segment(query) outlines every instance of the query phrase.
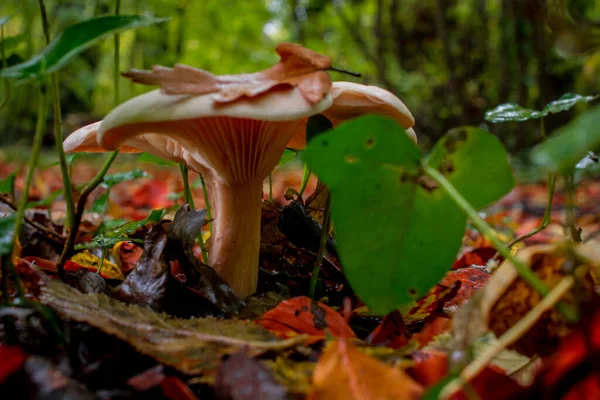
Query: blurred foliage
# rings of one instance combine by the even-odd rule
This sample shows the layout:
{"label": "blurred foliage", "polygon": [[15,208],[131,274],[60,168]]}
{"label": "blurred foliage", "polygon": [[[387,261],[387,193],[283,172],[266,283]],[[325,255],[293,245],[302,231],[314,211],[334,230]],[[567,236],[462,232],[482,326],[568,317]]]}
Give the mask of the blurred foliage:
{"label": "blurred foliage", "polygon": [[[411,109],[417,121],[416,129],[422,146],[429,147],[450,128],[460,125],[482,125],[492,130],[513,150],[537,144],[541,137],[538,123],[485,125],[484,112],[500,103],[513,102],[527,108],[540,109],[566,92],[594,95],[600,93],[600,2],[593,0],[215,0],[122,0],[121,14],[143,14],[172,18],[168,23],[124,33],[121,37],[121,69],[149,68],[154,64],[171,66],[178,61],[219,74],[251,72],[264,68],[278,60],[273,48],[280,41],[295,41],[330,56],[335,66],[361,72],[364,78],[358,79],[333,73],[334,80],[351,80],[383,86],[397,94]],[[106,41],[86,51],[60,73],[65,132],[101,118],[112,106],[113,41]],[[9,65],[28,58],[42,49],[44,43],[37,0],[19,0],[0,3],[0,16],[11,15],[11,20],[4,26]],[[26,84],[13,89],[9,104],[0,114],[0,144],[14,143],[32,136],[35,120],[36,91]],[[76,22],[113,12],[115,0],[46,0],[53,36]],[[150,89],[123,81],[121,91],[121,101]],[[568,114],[548,116],[546,127],[550,132],[570,119]],[[579,104],[573,112],[580,112],[589,105]],[[47,145],[53,139],[48,128]]]}

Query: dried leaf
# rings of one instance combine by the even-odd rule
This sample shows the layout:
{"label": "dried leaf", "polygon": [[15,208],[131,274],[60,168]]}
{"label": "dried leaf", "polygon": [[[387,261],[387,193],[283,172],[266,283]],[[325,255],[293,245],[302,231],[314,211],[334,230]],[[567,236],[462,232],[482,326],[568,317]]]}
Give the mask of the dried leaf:
{"label": "dried leaf", "polygon": [[331,79],[325,71],[331,67],[331,61],[328,57],[293,43],[282,43],[275,48],[280,57],[280,62],[271,68],[251,74],[229,75],[217,76],[205,71],[177,63],[173,69],[161,66],[154,66],[152,71],[133,70],[122,75],[137,83],[160,86],[162,91],[167,94],[185,94],[198,95],[214,93],[213,100],[219,103],[227,103],[232,102],[242,97],[254,97],[280,86],[298,87],[307,101],[314,104],[319,102],[328,92],[331,85]]}
{"label": "dried leaf", "polygon": [[307,337],[301,336],[283,341],[256,324],[235,320],[225,320],[209,318],[202,318],[183,320],[156,313],[149,308],[125,304],[101,294],[84,295],[73,288],[58,281],[51,281],[42,288],[41,301],[49,305],[67,318],[90,324],[129,343],[139,351],[154,358],[161,363],[171,366],[187,374],[198,374],[218,367],[222,356],[244,349],[251,357],[267,351],[280,351],[304,342]]}
{"label": "dried leaf", "polygon": [[371,333],[366,340],[366,343],[370,345],[383,345],[395,349],[400,348],[408,344],[411,334],[405,324],[401,314],[396,310],[395,310],[384,317],[383,321]]}
{"label": "dried leaf", "polygon": [[308,398],[312,400],[335,400],[339,399],[376,400],[393,399],[397,400],[408,399],[419,399],[423,391],[422,387],[400,369],[389,366],[361,352],[344,338],[331,343],[321,357],[313,375],[313,390]]}
{"label": "dried leaf", "polygon": [[[83,268],[95,272],[98,270],[101,259],[87,250],[85,250],[76,254],[69,260],[65,264],[64,269],[67,271],[77,271]],[[102,268],[99,274],[104,278],[121,280],[126,279],[117,265],[105,259],[102,264]]]}
{"label": "dried leaf", "polygon": [[312,300],[306,296],[302,296],[281,302],[278,306],[264,314],[257,322],[264,327],[282,337],[293,337],[299,334],[307,334],[312,336],[311,341],[317,341],[326,337],[326,331],[333,336],[352,338],[356,336],[341,315],[329,307],[323,304]]}

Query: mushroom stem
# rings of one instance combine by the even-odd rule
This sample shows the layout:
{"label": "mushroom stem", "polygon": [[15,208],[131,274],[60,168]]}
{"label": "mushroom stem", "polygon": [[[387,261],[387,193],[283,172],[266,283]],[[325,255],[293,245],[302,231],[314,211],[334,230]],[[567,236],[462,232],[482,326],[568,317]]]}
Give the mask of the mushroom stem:
{"label": "mushroom stem", "polygon": [[205,176],[208,187],[209,200],[213,208],[212,234],[210,239],[209,264],[230,286],[242,299],[254,293],[257,287],[258,275],[263,179],[232,187],[217,178]]}

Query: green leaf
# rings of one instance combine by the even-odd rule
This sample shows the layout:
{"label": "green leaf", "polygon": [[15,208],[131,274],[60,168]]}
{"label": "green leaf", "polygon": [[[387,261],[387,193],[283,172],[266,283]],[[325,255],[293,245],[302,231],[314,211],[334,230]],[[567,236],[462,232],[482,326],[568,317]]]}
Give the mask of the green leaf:
{"label": "green leaf", "polygon": [[5,178],[2,180],[0,180],[0,193],[13,195],[14,191],[14,185],[16,178],[16,171],[10,174]]}
{"label": "green leaf", "polygon": [[333,127],[332,123],[328,118],[321,114],[317,114],[312,116],[308,118],[306,129],[306,143],[310,142],[313,138],[322,133],[332,129]]}
{"label": "green leaf", "polygon": [[137,161],[141,162],[145,162],[157,165],[166,166],[175,166],[176,164],[175,162],[168,160],[162,158],[151,154],[149,153],[143,153],[138,156]]}
{"label": "green leaf", "polygon": [[131,221],[111,230],[102,232],[93,238],[93,242],[104,248],[109,248],[121,241],[131,241],[142,242],[141,240],[131,239],[126,236],[131,234],[147,224],[160,222],[165,214],[165,209],[160,209],[158,210],[153,210],[144,220],[138,221]]}
{"label": "green leaf", "polygon": [[[333,131],[320,135],[310,143],[304,153],[305,161],[331,189],[333,200],[332,217],[341,260],[350,284],[363,301],[376,312],[382,314],[423,295],[441,279],[451,266],[460,247],[466,224],[466,216],[446,193],[430,178],[424,175],[419,151],[400,126],[391,120],[380,116],[365,116],[341,125]],[[484,130],[468,127],[452,131],[437,143],[426,164],[439,169],[465,196],[475,207],[484,207],[509,192],[514,183],[506,152],[497,138]]]}
{"label": "green leaf", "polygon": [[151,175],[144,171],[136,168],[130,171],[114,173],[115,174],[109,174],[104,177],[103,183],[109,188],[123,182],[134,180],[144,177],[151,177]]}
{"label": "green leaf", "polygon": [[281,157],[279,163],[278,161],[278,166],[280,166],[296,160],[298,152],[293,150],[287,149],[285,149],[284,152]]}
{"label": "green leaf", "polygon": [[106,191],[95,200],[90,209],[91,212],[97,213],[101,215],[104,215],[106,211],[108,204],[108,197],[109,193],[110,192]]}
{"label": "green leaf", "polygon": [[489,122],[495,123],[508,122],[520,122],[535,119],[542,118],[548,115],[570,110],[574,106],[580,102],[590,102],[598,98],[598,96],[582,96],[578,94],[566,93],[558,99],[547,104],[542,111],[524,108],[517,104],[513,103],[508,103],[502,104],[491,110],[485,112],[485,119]]}
{"label": "green leaf", "polygon": [[55,72],[63,67],[75,56],[91,46],[101,39],[122,31],[163,22],[168,19],[137,15],[135,16],[106,16],[94,18],[71,26],[58,35],[54,39],[46,48],[26,62],[14,66],[0,71],[0,76],[19,79],[29,79]]}
{"label": "green leaf", "polygon": [[0,219],[0,255],[4,255],[9,254],[12,250],[12,237],[14,233],[14,227],[16,219],[16,213],[12,213],[1,218]]}
{"label": "green leaf", "polygon": [[[65,156],[67,164],[70,167],[77,159],[82,157],[88,153],[66,153]],[[60,164],[60,160],[58,160],[47,166],[49,167],[56,166]]]}
{"label": "green leaf", "polygon": [[581,159],[583,159],[591,151],[595,151],[600,149],[600,105],[595,107],[581,115],[566,125],[558,129],[546,142],[542,143],[534,148],[531,155],[532,161],[539,166],[550,172],[567,172],[573,169]]}
{"label": "green leaf", "polygon": [[543,117],[542,113],[536,110],[524,108],[517,104],[513,103],[504,103],[506,104],[501,104],[485,113],[485,120],[492,123],[511,122],[520,122]]}

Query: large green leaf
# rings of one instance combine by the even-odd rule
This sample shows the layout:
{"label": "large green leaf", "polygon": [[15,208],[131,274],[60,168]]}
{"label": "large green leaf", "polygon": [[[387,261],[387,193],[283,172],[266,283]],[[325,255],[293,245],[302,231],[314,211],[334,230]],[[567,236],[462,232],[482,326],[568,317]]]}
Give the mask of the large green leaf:
{"label": "large green leaf", "polygon": [[104,177],[103,182],[106,186],[111,187],[124,182],[138,179],[144,177],[151,177],[151,175],[144,171],[137,168],[132,170],[124,172],[120,172],[109,174]]}
{"label": "large green leaf", "polygon": [[14,225],[16,220],[16,216],[15,212],[0,218],[0,255],[4,255],[9,254],[12,250],[12,238],[14,231]]}
{"label": "large green leaf", "polygon": [[[419,150],[396,122],[380,116],[368,116],[353,120],[313,139],[304,153],[305,160],[313,170],[331,189],[333,197],[332,217],[342,263],[350,284],[357,293],[375,312],[385,313],[424,294],[441,279],[451,266],[459,249],[466,223],[466,216],[448,195],[430,178],[424,175]],[[461,128],[451,132],[438,142],[426,164],[440,170],[475,207],[482,207],[493,202],[508,192],[514,184],[506,152],[497,138],[485,131],[475,128]]]}
{"label": "large green leaf", "polygon": [[46,48],[26,62],[11,67],[0,71],[0,76],[21,79],[28,79],[57,71],[63,67],[75,56],[91,46],[99,40],[113,34],[126,30],[150,25],[166,21],[168,19],[137,15],[135,16],[106,16],[94,18],[71,26],[57,36]]}
{"label": "large green leaf", "polygon": [[489,122],[495,123],[508,122],[521,122],[533,119],[543,118],[548,115],[570,110],[574,106],[580,102],[590,102],[596,99],[598,96],[582,96],[578,94],[566,93],[558,99],[547,104],[542,111],[524,108],[517,104],[513,103],[507,103],[499,105],[493,109],[485,112],[485,119]]}
{"label": "large green leaf", "polygon": [[596,106],[590,110],[559,129],[545,142],[537,146],[532,152],[532,158],[533,162],[545,169],[552,172],[566,172],[575,167],[580,160],[587,156],[590,151],[594,151],[600,149],[600,106]]}

